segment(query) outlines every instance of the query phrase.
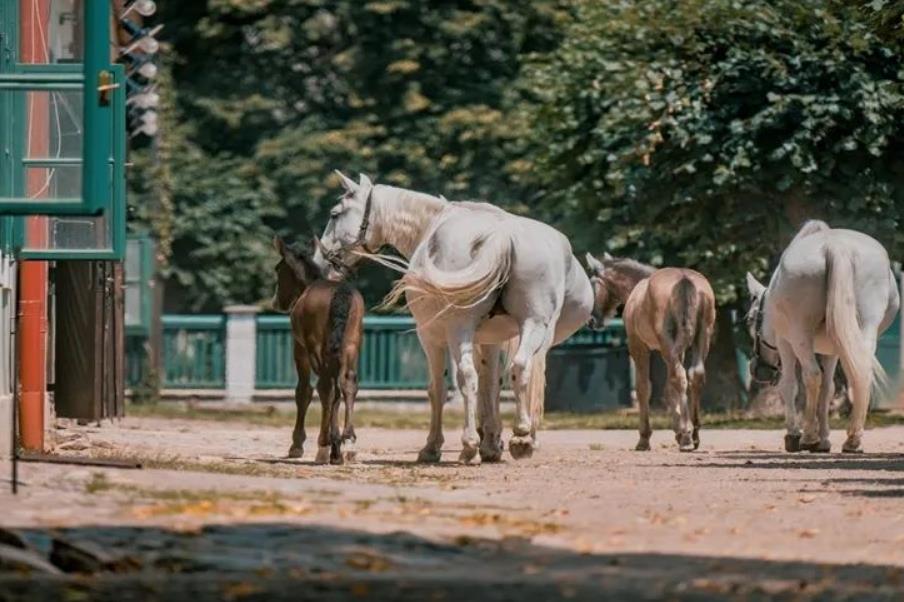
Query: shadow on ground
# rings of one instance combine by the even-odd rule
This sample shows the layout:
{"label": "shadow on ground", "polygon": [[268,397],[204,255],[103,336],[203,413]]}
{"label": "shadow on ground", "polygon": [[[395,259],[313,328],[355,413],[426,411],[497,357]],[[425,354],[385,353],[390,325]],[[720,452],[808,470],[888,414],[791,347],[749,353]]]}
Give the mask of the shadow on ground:
{"label": "shadow on ground", "polygon": [[89,572],[54,576],[0,571],[0,600],[90,600],[125,602],[150,599],[201,602],[217,600],[339,600],[355,598],[414,601],[452,599],[485,600],[738,600],[904,600],[904,568],[874,565],[838,565],[660,554],[585,554],[538,546],[521,539],[494,541],[465,538],[445,545],[404,533],[378,535],[351,530],[271,523],[267,524],[211,525],[196,531],[178,532],[158,528],[101,526],[50,531],[20,530],[37,555],[55,559],[57,566]]}

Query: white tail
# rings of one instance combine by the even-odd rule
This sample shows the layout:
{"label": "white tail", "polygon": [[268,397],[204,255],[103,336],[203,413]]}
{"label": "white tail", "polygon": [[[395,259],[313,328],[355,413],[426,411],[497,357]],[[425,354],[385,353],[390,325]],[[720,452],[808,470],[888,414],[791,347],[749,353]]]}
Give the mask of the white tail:
{"label": "white tail", "polygon": [[869,404],[870,393],[874,387],[888,387],[888,379],[884,370],[875,357],[874,350],[867,347],[860,326],[855,296],[855,287],[852,257],[845,247],[829,242],[826,246],[827,278],[827,299],[826,316],[827,334],[832,341],[840,358],[846,376],[851,389],[851,398],[855,411],[865,412]]}
{"label": "white tail", "polygon": [[408,268],[381,304],[382,308],[389,308],[396,304],[403,294],[412,292],[439,299],[444,303],[444,311],[451,309],[466,309],[479,304],[488,299],[507,282],[510,274],[512,257],[511,246],[511,238],[505,231],[492,233],[483,241],[473,262],[463,269],[450,271],[438,267],[427,252],[422,265],[415,268]]}

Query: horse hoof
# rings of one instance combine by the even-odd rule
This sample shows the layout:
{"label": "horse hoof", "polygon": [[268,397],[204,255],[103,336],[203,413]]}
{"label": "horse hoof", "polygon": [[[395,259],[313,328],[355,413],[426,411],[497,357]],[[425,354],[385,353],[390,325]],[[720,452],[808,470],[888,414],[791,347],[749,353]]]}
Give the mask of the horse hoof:
{"label": "horse hoof", "polygon": [[814,448],[809,450],[812,453],[829,453],[831,450],[831,442],[827,440],[823,440],[816,443]]}
{"label": "horse hoof", "polygon": [[330,453],[331,449],[328,445],[323,447],[319,447],[315,459],[315,464],[326,464],[330,462]]}
{"label": "horse hoof", "polygon": [[481,461],[484,463],[497,463],[502,461],[503,449],[501,444],[498,442],[491,446],[481,446],[479,450]]}
{"label": "horse hoof", "polygon": [[786,434],[784,439],[786,452],[799,452],[801,449],[800,441],[802,436],[799,434],[794,435],[790,434]]}
{"label": "horse hoof", "polygon": [[294,446],[294,445],[290,447],[287,458],[303,458],[303,448],[300,446]]}
{"label": "horse hoof", "polygon": [[355,443],[349,440],[344,443],[343,445],[341,454],[345,463],[351,464],[356,462],[356,455],[357,457],[356,447]]}
{"label": "horse hoof", "polygon": [[419,451],[417,459],[418,463],[424,463],[433,464],[441,462],[441,449],[426,448],[426,447]]}
{"label": "horse hoof", "polygon": [[695,447],[691,437],[690,433],[682,433],[684,434],[677,435],[676,439],[679,446],[679,450],[682,452],[689,452],[694,451]]}
{"label": "horse hoof", "polygon": [[854,439],[848,438],[843,445],[842,450],[843,453],[858,454],[862,454],[863,452],[859,438]]}
{"label": "horse hoof", "polygon": [[509,449],[510,453],[514,459],[523,459],[530,458],[533,454],[535,447],[533,440],[528,436],[513,436],[509,442]]}
{"label": "horse hoof", "polygon": [[692,436],[693,444],[693,448],[695,451],[699,448],[700,444],[700,439],[698,431],[695,430]]}
{"label": "horse hoof", "polygon": [[476,446],[465,445],[462,450],[459,456],[459,462],[462,464],[475,464],[474,460],[478,457],[478,450]]}
{"label": "horse hoof", "polygon": [[343,465],[344,463],[344,455],[340,454],[334,457],[332,455],[330,458],[330,464],[333,465]]}
{"label": "horse hoof", "polygon": [[640,439],[635,447],[635,451],[650,451],[651,447],[650,444],[649,439]]}
{"label": "horse hoof", "polygon": [[812,453],[828,453],[831,449],[831,443],[827,440],[821,441],[817,440],[815,441],[802,441],[800,444],[800,450]]}

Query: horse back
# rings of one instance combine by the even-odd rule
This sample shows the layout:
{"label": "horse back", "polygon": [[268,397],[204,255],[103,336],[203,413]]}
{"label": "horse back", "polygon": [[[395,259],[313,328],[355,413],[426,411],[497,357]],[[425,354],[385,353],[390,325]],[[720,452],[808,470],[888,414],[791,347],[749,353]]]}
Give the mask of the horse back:
{"label": "horse back", "polygon": [[[647,278],[638,283],[627,300],[624,312],[625,324],[628,335],[638,338],[650,348],[662,351],[663,343],[675,339],[676,321],[690,324],[691,331],[689,340],[695,339],[697,331],[701,329],[706,336],[710,336],[715,320],[715,299],[713,290],[707,279],[696,270],[669,267],[660,269]],[[693,312],[692,316],[683,314]]]}
{"label": "horse back", "polygon": [[359,291],[346,282],[336,282],[325,280],[319,280],[309,285],[294,307],[290,316],[291,325],[294,339],[311,361],[312,367],[319,373],[329,362],[332,355],[344,364],[347,358],[356,362],[363,334],[364,300]]}

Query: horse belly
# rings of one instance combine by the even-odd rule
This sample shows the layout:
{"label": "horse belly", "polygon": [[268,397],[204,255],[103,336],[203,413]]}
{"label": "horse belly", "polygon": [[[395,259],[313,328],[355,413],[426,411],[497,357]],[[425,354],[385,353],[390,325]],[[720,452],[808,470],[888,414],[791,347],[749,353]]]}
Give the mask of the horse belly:
{"label": "horse belly", "polygon": [[495,344],[505,342],[519,335],[519,330],[518,323],[509,315],[496,315],[481,322],[475,334],[475,342],[479,344]]}

